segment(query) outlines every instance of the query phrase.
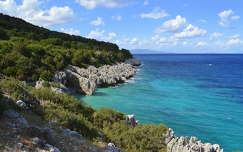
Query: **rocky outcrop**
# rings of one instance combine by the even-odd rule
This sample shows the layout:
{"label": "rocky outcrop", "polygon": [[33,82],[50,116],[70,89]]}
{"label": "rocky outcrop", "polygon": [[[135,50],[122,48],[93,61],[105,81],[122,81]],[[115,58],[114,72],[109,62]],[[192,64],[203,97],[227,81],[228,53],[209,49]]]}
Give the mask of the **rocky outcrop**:
{"label": "rocky outcrop", "polygon": [[167,152],[223,152],[223,149],[220,149],[220,146],[217,144],[203,143],[200,141],[195,137],[179,137],[175,136],[174,132],[173,130],[169,128],[167,133],[166,135],[165,142],[167,145]]}
{"label": "rocky outcrop", "polygon": [[136,127],[138,125],[138,121],[136,121],[135,117],[137,116],[134,115],[126,115],[126,125],[130,125],[132,127]]}
{"label": "rocky outcrop", "polygon": [[90,66],[86,69],[75,66],[70,65],[63,71],[59,72],[55,74],[54,81],[59,82],[65,85],[69,88],[71,88],[86,95],[92,95],[94,91],[95,91],[97,87],[104,87],[116,85],[116,84],[125,82],[130,78],[136,73],[136,69],[130,64],[120,63],[122,64],[110,65],[105,65],[101,67],[97,68],[93,66]]}
{"label": "rocky outcrop", "polygon": [[24,101],[20,100],[16,101],[16,103],[20,108],[27,109],[27,105]]}
{"label": "rocky outcrop", "polygon": [[118,147],[114,146],[116,145],[112,143],[108,143],[106,147],[105,148],[105,152],[122,152],[122,150]]}
{"label": "rocky outcrop", "polygon": [[40,89],[43,88],[43,84],[46,82],[43,80],[38,80],[40,81],[36,81],[35,86],[36,89]]}

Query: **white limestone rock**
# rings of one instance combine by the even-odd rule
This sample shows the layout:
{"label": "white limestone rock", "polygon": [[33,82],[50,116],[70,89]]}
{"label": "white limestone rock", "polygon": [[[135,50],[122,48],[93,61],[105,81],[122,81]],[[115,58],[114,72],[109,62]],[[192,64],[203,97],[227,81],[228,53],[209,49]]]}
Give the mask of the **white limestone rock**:
{"label": "white limestone rock", "polygon": [[54,80],[63,84],[86,95],[92,95],[96,89],[98,87],[102,87],[113,86],[119,83],[123,83],[125,82],[134,75],[136,74],[136,70],[131,64],[127,64],[121,63],[120,64],[112,65],[105,65],[101,67],[97,68],[93,66],[90,66],[86,69],[71,65],[65,70],[55,74]]}
{"label": "white limestone rock", "polygon": [[16,101],[16,103],[20,108],[27,109],[27,105],[24,101],[20,100]]}
{"label": "white limestone rock", "polygon": [[179,137],[175,136],[174,131],[170,128],[169,128],[166,135],[165,142],[167,145],[167,152],[223,152],[223,148],[222,150],[218,144],[203,143],[200,141],[195,137]]}

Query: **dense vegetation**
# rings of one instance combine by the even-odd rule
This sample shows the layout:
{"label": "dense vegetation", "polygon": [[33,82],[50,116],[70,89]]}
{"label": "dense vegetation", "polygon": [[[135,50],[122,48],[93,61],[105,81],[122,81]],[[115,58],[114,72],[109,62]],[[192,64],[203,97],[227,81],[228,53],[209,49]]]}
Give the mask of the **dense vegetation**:
{"label": "dense vegetation", "polygon": [[114,44],[81,37],[53,31],[30,24],[20,19],[1,14],[0,15],[0,73],[17,78],[22,80],[33,81],[41,78],[45,80],[51,80],[55,71],[64,69],[69,64],[75,65],[81,67],[85,67],[88,65],[93,65],[97,67],[106,64],[112,64],[124,61],[132,56],[128,50],[122,49],[120,50],[118,46]]}
{"label": "dense vegetation", "polygon": [[1,101],[2,104],[8,104],[8,106],[4,106],[4,109],[11,108],[16,108],[21,111],[26,113],[25,109],[20,109],[14,106],[13,101],[20,100],[20,99],[26,102],[30,106],[31,104],[31,110],[42,117],[44,121],[51,121],[56,122],[66,128],[77,131],[88,139],[94,142],[96,141],[111,142],[124,149],[128,152],[166,152],[166,146],[164,143],[164,136],[166,131],[166,127],[162,125],[139,125],[134,128],[125,124],[125,114],[106,108],[102,108],[98,110],[95,110],[90,107],[84,106],[80,101],[73,97],[66,94],[59,94],[52,92],[49,88],[37,89],[31,87],[13,78],[2,78],[0,81],[0,89],[6,94],[10,95],[12,99],[12,103],[6,103],[6,101]]}

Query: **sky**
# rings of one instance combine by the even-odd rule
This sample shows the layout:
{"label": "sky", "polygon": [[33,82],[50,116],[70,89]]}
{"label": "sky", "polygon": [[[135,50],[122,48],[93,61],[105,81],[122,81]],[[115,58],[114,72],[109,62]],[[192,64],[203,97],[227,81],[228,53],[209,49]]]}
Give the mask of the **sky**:
{"label": "sky", "polygon": [[243,0],[150,0],[0,0],[0,12],[9,15],[21,18],[36,25],[44,27],[53,30],[75,35],[116,43],[120,48],[133,49],[148,49],[160,52],[173,53],[243,53]]}

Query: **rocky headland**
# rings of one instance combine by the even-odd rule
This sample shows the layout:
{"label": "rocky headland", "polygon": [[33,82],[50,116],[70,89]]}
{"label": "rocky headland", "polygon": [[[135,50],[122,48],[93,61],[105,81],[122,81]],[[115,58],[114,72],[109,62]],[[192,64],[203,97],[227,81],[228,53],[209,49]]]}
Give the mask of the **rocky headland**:
{"label": "rocky headland", "polygon": [[[136,74],[137,71],[133,64],[129,61],[129,63],[120,63],[113,65],[105,65],[98,68],[94,67],[95,66],[90,66],[87,68],[80,68],[76,66],[69,65],[65,70],[57,72],[55,75],[54,81],[62,84],[68,88],[69,88],[76,91],[77,93],[81,93],[88,96],[92,95],[95,91],[97,87],[105,87],[117,85],[117,84],[126,82],[129,79]],[[136,63],[135,65],[141,65],[137,63]]]}

